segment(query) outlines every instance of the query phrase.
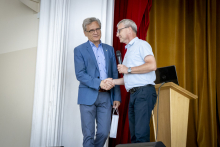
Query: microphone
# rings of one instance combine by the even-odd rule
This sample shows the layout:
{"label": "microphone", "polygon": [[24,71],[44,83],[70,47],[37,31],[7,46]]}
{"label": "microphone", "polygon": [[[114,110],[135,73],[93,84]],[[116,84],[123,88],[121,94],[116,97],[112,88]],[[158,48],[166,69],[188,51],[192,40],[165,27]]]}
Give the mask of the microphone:
{"label": "microphone", "polygon": [[119,64],[122,64],[121,52],[118,50],[116,52],[117,59]]}
{"label": "microphone", "polygon": [[[118,50],[116,52],[117,59],[119,64],[122,64],[121,52]],[[122,75],[124,75],[123,73]]]}

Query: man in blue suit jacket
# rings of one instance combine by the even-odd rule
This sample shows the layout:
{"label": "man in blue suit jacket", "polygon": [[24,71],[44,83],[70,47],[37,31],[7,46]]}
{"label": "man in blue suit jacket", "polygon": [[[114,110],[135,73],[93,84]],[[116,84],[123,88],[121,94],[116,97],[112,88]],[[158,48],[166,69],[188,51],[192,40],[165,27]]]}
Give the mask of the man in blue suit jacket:
{"label": "man in blue suit jacket", "polygon": [[[78,46],[74,50],[74,58],[76,78],[80,82],[78,96],[78,103],[80,106],[81,120],[81,124],[83,136],[83,147],[103,147],[108,136],[110,130],[111,116],[112,104],[114,108],[118,108],[121,100],[120,87],[112,85],[104,80],[111,78],[116,79],[118,78],[118,74],[115,56],[113,47],[110,46],[101,42],[101,24],[99,19],[93,18],[88,18],[83,21],[83,28],[85,36],[88,37],[88,41]],[[95,139],[94,140],[95,132],[95,119],[97,126],[97,130]]]}

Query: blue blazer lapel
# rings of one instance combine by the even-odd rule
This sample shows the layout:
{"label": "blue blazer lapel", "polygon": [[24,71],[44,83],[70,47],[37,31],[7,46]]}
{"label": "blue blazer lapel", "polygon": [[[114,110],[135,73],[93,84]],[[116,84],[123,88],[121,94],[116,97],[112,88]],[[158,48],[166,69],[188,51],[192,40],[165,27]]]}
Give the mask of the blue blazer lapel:
{"label": "blue blazer lapel", "polygon": [[106,46],[103,44],[102,45],[103,51],[105,56],[106,68],[106,72],[108,76],[108,67],[109,63],[108,65],[109,61],[108,50]]}
{"label": "blue blazer lapel", "polygon": [[99,69],[97,63],[95,55],[91,46],[89,42],[90,41],[87,41],[87,45],[85,46],[87,46],[87,50],[89,53],[89,54],[92,58],[97,69]]}

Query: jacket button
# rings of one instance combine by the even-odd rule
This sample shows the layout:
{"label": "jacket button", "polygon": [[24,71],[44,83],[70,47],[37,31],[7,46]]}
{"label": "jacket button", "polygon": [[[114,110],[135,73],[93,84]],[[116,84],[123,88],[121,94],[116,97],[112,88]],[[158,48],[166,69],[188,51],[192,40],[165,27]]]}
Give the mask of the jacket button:
{"label": "jacket button", "polygon": [[99,78],[99,77],[100,76],[96,77]]}

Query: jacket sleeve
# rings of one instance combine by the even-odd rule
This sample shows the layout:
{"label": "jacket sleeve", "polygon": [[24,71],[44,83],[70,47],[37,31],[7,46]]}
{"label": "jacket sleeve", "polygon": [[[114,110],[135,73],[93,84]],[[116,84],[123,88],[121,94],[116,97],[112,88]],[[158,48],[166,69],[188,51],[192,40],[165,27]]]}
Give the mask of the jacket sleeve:
{"label": "jacket sleeve", "polygon": [[[116,60],[114,50],[114,48],[112,48],[112,57],[113,55],[112,60],[112,65],[113,79],[118,79],[118,73]],[[116,101],[121,101],[121,97],[120,86],[118,85],[117,84],[114,88],[114,95],[113,100]]]}
{"label": "jacket sleeve", "polygon": [[102,81],[98,78],[93,77],[87,73],[85,63],[82,55],[79,48],[75,48],[74,51],[74,57],[75,71],[76,77],[79,82],[89,87],[90,88],[92,88],[98,90],[101,82]]}

